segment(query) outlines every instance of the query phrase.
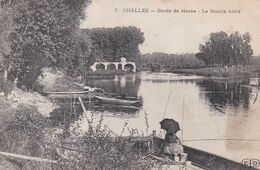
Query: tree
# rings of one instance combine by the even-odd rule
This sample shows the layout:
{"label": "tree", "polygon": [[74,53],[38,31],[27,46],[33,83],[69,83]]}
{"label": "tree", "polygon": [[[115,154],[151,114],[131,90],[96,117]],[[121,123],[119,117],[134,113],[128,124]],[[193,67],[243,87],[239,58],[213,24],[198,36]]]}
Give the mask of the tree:
{"label": "tree", "polygon": [[97,60],[106,61],[120,61],[120,58],[123,57],[130,61],[137,61],[140,56],[139,45],[143,43],[144,41],[144,36],[140,29],[130,26],[128,27],[103,28],[88,29],[82,30],[83,34],[87,34],[91,39],[92,45],[91,52],[91,56]]}
{"label": "tree", "polygon": [[17,86],[25,85],[29,89],[33,89],[33,84],[41,73],[41,69],[45,67],[51,67],[60,69],[70,74],[73,74],[74,70],[80,70],[77,69],[82,61],[86,61],[85,58],[89,56],[89,43],[87,37],[83,40],[77,29],[81,20],[84,16],[85,9],[89,3],[89,0],[79,0],[75,1],[65,0],[58,0],[54,1],[48,0],[1,0],[1,9],[9,9],[13,11],[12,21],[13,31],[9,34],[10,40],[9,47],[10,45],[10,52],[3,54],[4,58],[4,64],[6,68],[11,68],[8,72],[8,79],[12,81],[17,80]]}
{"label": "tree", "polygon": [[8,68],[5,67],[4,62],[4,55],[9,53],[10,51],[10,34],[13,30],[12,16],[12,12],[10,9],[6,8],[5,9],[1,8],[0,9],[0,69],[2,73],[4,69],[4,82],[8,81],[7,80],[7,72]]}
{"label": "tree", "polygon": [[229,35],[222,31],[221,32],[211,33],[210,36],[209,40],[204,43],[206,44],[200,44],[199,48],[200,52],[196,54],[196,57],[201,60],[207,65],[211,65],[217,66],[215,65],[223,66],[227,66],[244,64],[248,64],[253,53],[253,51],[250,44],[251,38],[249,33],[246,33],[242,35],[238,32],[233,33]]}
{"label": "tree", "polygon": [[143,54],[141,57],[140,61],[140,65],[141,69],[145,69],[155,71],[155,70],[159,71],[160,69],[173,70],[171,69],[182,68],[188,68],[190,67],[195,68],[204,66],[203,62],[196,58],[194,54],[185,53],[183,54],[171,54],[159,52],[155,52],[153,53]]}

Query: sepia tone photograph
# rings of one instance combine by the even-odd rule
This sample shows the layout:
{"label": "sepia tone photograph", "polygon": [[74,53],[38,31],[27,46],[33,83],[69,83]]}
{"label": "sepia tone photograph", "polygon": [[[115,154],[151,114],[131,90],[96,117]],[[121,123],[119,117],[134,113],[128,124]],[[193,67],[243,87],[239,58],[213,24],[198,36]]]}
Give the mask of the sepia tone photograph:
{"label": "sepia tone photograph", "polygon": [[132,170],[260,170],[260,101],[258,96],[260,77],[260,1],[255,0],[106,0],[0,0],[0,170]]}

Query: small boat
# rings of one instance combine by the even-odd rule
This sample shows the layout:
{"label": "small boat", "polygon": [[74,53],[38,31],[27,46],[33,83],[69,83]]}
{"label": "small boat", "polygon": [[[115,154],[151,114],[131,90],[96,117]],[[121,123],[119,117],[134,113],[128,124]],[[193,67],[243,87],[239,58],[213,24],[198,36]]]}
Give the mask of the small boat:
{"label": "small boat", "polygon": [[76,94],[87,94],[90,92],[86,91],[73,91],[71,92],[43,92],[40,94],[53,95],[51,94],[62,95],[70,95],[73,94],[71,95]]}
{"label": "small boat", "polygon": [[114,104],[116,105],[112,104],[97,104],[99,105],[94,105],[93,108],[95,110],[101,112],[107,111],[112,113],[115,114],[121,113],[120,114],[124,113],[129,114],[133,114],[140,110],[140,107],[138,107],[131,105],[122,105]]}
{"label": "small boat", "polygon": [[128,96],[125,94],[110,93],[106,93],[107,95],[118,99],[127,100],[138,101],[138,97],[132,97]]}
{"label": "small boat", "polygon": [[137,102],[138,98],[139,97],[130,97],[126,95],[128,94],[124,94],[116,93],[106,92],[104,89],[100,88],[85,86],[84,89],[84,90],[95,93],[95,95],[100,96],[112,97],[118,99],[126,100],[130,100],[134,101],[135,99]]}
{"label": "small boat", "polygon": [[93,88],[86,86],[82,88],[85,90],[81,91],[71,91],[55,92],[42,92],[39,94],[46,95],[74,95],[87,94],[96,93],[101,92],[99,93],[104,93],[104,90],[100,88],[95,88],[95,87]]}
{"label": "small boat", "polygon": [[96,96],[94,97],[99,100],[102,103],[106,104],[110,104],[125,105],[136,105],[140,104],[140,101],[136,100],[130,100],[120,99],[112,97]]}
{"label": "small boat", "polygon": [[53,99],[61,99],[76,98],[80,97],[83,98],[94,98],[94,94],[93,92],[85,91],[75,91],[71,92],[42,92],[41,94],[45,96],[47,96]]}

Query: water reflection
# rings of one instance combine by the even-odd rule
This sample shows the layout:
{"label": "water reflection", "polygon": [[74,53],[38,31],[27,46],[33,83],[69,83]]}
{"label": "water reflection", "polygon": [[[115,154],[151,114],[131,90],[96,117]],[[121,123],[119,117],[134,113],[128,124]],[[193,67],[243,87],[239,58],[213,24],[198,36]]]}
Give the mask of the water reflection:
{"label": "water reflection", "polygon": [[141,106],[122,106],[109,104],[101,104],[99,103],[90,108],[90,110],[96,111],[108,114],[114,114],[114,115],[127,113],[128,114],[134,114],[139,112],[142,107],[142,100],[143,102],[142,96],[138,95],[141,82],[141,80],[137,78],[137,74],[128,74],[126,75],[120,75],[115,77],[115,79],[105,80],[87,80],[86,85],[92,87],[96,87],[104,89],[106,92],[118,94],[129,97],[136,97],[138,101],[140,101]]}
{"label": "water reflection", "polygon": [[222,113],[223,113],[227,112],[225,111],[227,107],[238,108],[244,109],[245,111],[249,109],[250,102],[252,103],[253,98],[256,97],[256,93],[253,90],[254,87],[246,86],[249,82],[249,79],[242,80],[238,81],[231,81],[224,79],[220,80],[222,79],[212,80],[204,79],[199,81],[195,84],[200,88],[200,98],[202,98],[207,101],[208,101],[211,108],[218,111]]}
{"label": "water reflection", "polygon": [[131,97],[137,97],[141,82],[141,80],[137,78],[138,77],[134,74],[128,74],[126,75],[116,76],[115,79],[111,80],[87,80],[86,85],[93,87],[97,87],[102,88],[107,92],[112,93],[124,94]]}
{"label": "water reflection", "polygon": [[[101,105],[94,105],[85,104],[88,110],[94,111],[95,116],[104,115],[104,124],[117,134],[120,134],[126,122],[129,129],[133,128],[145,132],[147,128],[146,119],[149,123],[149,135],[153,129],[160,132],[159,122],[164,115],[164,111],[166,110],[165,118],[173,118],[179,122],[183,122],[180,129],[184,129],[183,140],[198,139],[196,142],[187,142],[186,144],[196,148],[204,150],[239,161],[242,159],[238,153],[244,153],[242,156],[253,156],[260,152],[250,151],[256,148],[260,148],[260,143],[243,143],[236,141],[209,141],[203,142],[202,139],[224,139],[228,138],[237,139],[260,139],[260,134],[255,134],[256,131],[260,131],[260,125],[258,121],[260,117],[258,113],[260,108],[260,104],[259,100],[255,101],[258,92],[258,88],[249,86],[249,80],[245,79],[237,81],[233,81],[225,79],[209,79],[201,77],[191,76],[181,76],[173,74],[143,74],[137,75],[133,74],[116,77],[114,80],[91,80],[87,81],[87,85],[102,88],[111,93],[119,93],[134,97],[140,97],[143,101],[143,107],[131,110],[111,105],[107,106]],[[53,114],[53,118],[61,123],[66,122],[62,113],[58,116]],[[71,114],[67,114],[70,120],[76,120],[78,115]],[[168,97],[172,91],[167,110],[165,108]],[[74,113],[73,107],[68,112]],[[82,128],[87,127],[86,121]],[[251,127],[254,127],[254,131],[250,131]],[[239,148],[244,146],[243,152]]]}
{"label": "water reflection", "polygon": [[[233,81],[226,79],[208,79],[196,76],[182,76],[174,74],[152,74],[142,73],[140,74],[131,74],[116,76],[116,78],[112,80],[87,80],[87,85],[93,87],[99,87],[110,93],[124,94],[133,97],[137,97],[144,103],[144,107],[139,107],[129,106],[107,105],[93,102],[91,103],[85,103],[87,110],[91,110],[98,113],[103,113],[112,115],[116,115],[121,118],[125,114],[139,114],[143,109],[150,110],[148,109],[155,105],[159,105],[159,109],[163,110],[164,104],[161,99],[163,97],[167,97],[170,91],[174,91],[174,99],[184,98],[183,97],[189,86],[191,92],[187,95],[192,95],[195,97],[189,96],[195,101],[203,101],[198,103],[193,107],[209,107],[208,113],[216,113],[233,115],[240,114],[247,115],[251,104],[253,104],[257,98],[258,89],[249,85],[250,83],[250,78]],[[62,106],[63,110],[55,111],[52,117],[54,124],[67,124],[64,122],[72,122],[76,120],[80,114],[76,114],[83,111],[79,103],[72,107],[73,100],[64,105],[67,107]],[[235,112],[229,110],[231,109],[240,110]],[[177,108],[169,108],[174,112]],[[67,115],[57,114],[55,113],[67,113]],[[67,110],[63,111],[65,107]],[[157,87],[159,90],[157,93]],[[65,121],[67,120],[73,120],[71,121]],[[189,85],[184,85],[188,83]]]}
{"label": "water reflection", "polygon": [[[113,93],[124,94],[128,96],[134,97],[138,97],[143,100],[140,89],[141,82],[149,82],[152,84],[158,84],[163,88],[162,84],[183,84],[190,83],[194,85],[199,88],[199,98],[195,99],[195,101],[199,99],[205,101],[204,105],[205,104],[209,106],[211,110],[219,113],[226,114],[226,109],[231,108],[247,111],[256,98],[258,89],[249,85],[250,83],[250,78],[235,80],[236,81],[225,79],[208,79],[196,76],[183,76],[174,74],[160,73],[156,74],[142,73],[138,75],[133,74],[117,76],[114,80],[88,80],[87,83],[88,86],[103,88],[108,92]],[[136,113],[141,109],[135,108],[130,109],[120,108],[109,106],[110,107],[101,106],[94,109],[104,112],[106,110],[111,112],[115,112]],[[150,97],[159,98],[155,94],[151,94]]]}
{"label": "water reflection", "polygon": [[[127,75],[116,76],[115,79],[105,80],[87,80],[86,86],[87,85],[92,87],[96,87],[104,89],[107,93],[115,93],[124,95],[132,97],[137,97],[141,104],[143,99],[140,95],[138,98],[139,87],[140,89],[141,80],[136,78],[136,74],[129,74]],[[68,130],[72,123],[78,120],[83,111],[81,106],[77,98],[72,99],[67,99],[55,101],[60,107],[52,112],[50,118],[53,126],[57,126],[62,125]],[[131,114],[133,118],[136,116],[132,115],[138,113],[142,107],[130,106],[124,106],[108,104],[102,104],[97,101],[87,101],[83,103],[87,110],[93,111],[94,114],[104,113],[108,116],[126,116],[126,114]]]}

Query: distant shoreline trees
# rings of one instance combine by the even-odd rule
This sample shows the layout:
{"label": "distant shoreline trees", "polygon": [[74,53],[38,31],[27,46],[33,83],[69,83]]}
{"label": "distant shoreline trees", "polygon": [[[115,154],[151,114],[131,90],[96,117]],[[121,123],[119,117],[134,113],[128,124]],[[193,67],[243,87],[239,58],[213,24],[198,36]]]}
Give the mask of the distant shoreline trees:
{"label": "distant shoreline trees", "polygon": [[127,27],[104,28],[82,29],[83,36],[84,35],[88,35],[86,36],[90,37],[92,46],[91,49],[90,57],[93,58],[98,61],[111,61],[109,62],[116,61],[120,61],[120,58],[123,57],[127,59],[129,61],[138,61],[141,55],[140,53],[139,46],[140,45],[144,42],[145,38],[144,37],[144,33],[139,29],[135,27],[131,26]]}
{"label": "distant shoreline trees", "polygon": [[212,66],[225,66],[240,65],[244,65],[249,64],[251,57],[252,59],[253,51],[250,44],[251,38],[250,34],[249,33],[241,34],[238,32],[232,33],[229,35],[221,30],[221,32],[217,32],[211,33],[209,39],[204,43],[206,44],[200,44],[199,48],[200,52],[196,54],[196,57],[202,61],[207,65]]}
{"label": "distant shoreline trees", "polygon": [[195,57],[195,55],[191,53],[177,54],[171,54],[160,52],[156,52],[152,53],[142,54],[139,65],[139,69],[141,70],[160,71],[164,69],[166,70],[170,70],[180,68],[194,68],[203,67],[204,65],[204,63]]}

